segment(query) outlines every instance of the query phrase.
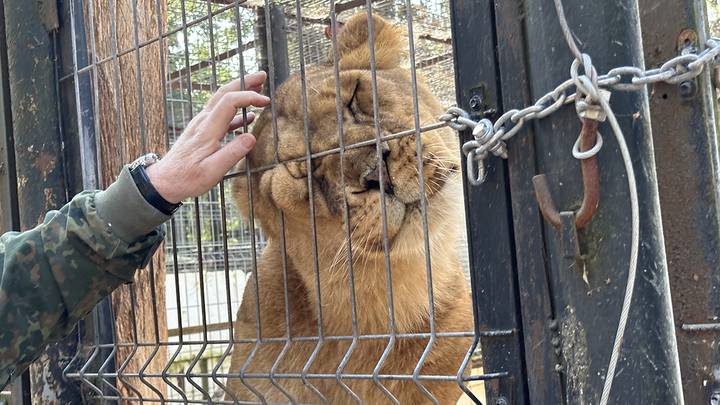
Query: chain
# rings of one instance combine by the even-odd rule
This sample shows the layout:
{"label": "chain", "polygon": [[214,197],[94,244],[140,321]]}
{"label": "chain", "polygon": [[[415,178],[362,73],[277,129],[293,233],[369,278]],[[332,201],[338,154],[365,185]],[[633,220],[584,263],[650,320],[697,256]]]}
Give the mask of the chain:
{"label": "chain", "polygon": [[[578,99],[584,95],[596,100],[600,95],[592,93],[596,83],[597,88],[614,91],[638,91],[648,84],[659,83],[677,84],[694,79],[702,73],[706,65],[718,63],[720,52],[720,38],[711,38],[706,43],[706,49],[700,53],[687,53],[673,58],[658,68],[646,70],[631,66],[616,67],[603,75],[597,76],[588,57],[584,55],[587,60],[575,60],[571,68],[571,78],[537,100],[535,104],[520,110],[514,109],[507,111],[494,122],[484,118],[478,122],[473,121],[467,112],[457,107],[450,108],[439,119],[457,131],[472,129],[474,139],[465,143],[462,149],[467,158],[467,171],[469,181],[474,185],[482,184],[486,178],[486,171],[484,162],[490,154],[507,159],[507,147],[506,142],[520,131],[528,121],[542,119],[554,113],[564,106],[576,102],[581,109],[584,102]],[[584,75],[579,75],[578,70],[581,65],[586,69]],[[595,147],[591,156],[596,154],[600,147]],[[590,157],[586,153],[582,158]]]}

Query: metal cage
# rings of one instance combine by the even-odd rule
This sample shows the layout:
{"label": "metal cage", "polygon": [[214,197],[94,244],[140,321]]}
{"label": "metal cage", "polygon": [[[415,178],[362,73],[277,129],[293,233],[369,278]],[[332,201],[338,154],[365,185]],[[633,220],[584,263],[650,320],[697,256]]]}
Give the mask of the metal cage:
{"label": "metal cage", "polygon": [[[77,122],[66,123],[86,139],[96,140],[96,162],[86,164],[101,180],[108,160],[123,162],[130,158],[125,133],[116,133],[118,149],[108,150],[104,145],[103,104],[99,88],[113,82],[115,99],[106,105],[115,109],[117,132],[132,126],[142,152],[159,139],[150,139],[151,114],[162,114],[166,143],[169,147],[218,86],[241,75],[263,69],[271,74],[266,89],[271,97],[288,75],[298,75],[305,85],[306,68],[325,61],[334,44],[326,34],[326,27],[336,27],[354,13],[369,13],[366,1],[331,2],[311,0],[293,1],[218,1],[190,0],[106,2],[72,0],[65,3],[65,16],[73,29],[65,39],[71,46],[72,63],[64,63],[59,76],[60,96],[77,109]],[[110,305],[113,318],[99,321],[115,332],[87,339],[94,332],[79,331],[80,349],[63,372],[68,379],[83,381],[92,396],[108,401],[207,403],[237,403],[227,387],[232,379],[246,380],[241,370],[231,370],[229,358],[234,344],[232,323],[266,242],[258,226],[245,222],[229,200],[227,182],[246,173],[230,173],[224,182],[208,194],[186,203],[171,221],[163,261],[154,262],[148,278],[126,287],[126,294],[112,299],[129,301],[129,306]],[[329,379],[344,386],[356,400],[363,400],[345,385],[353,379],[372,380],[377,390],[386,394],[388,401],[397,402],[386,382],[412,380],[430,401],[438,401],[423,387],[424,381],[456,381],[466,393],[462,402],[485,397],[482,381],[507,377],[507,373],[483,369],[478,342],[480,337],[512,335],[512,330],[468,330],[447,335],[470,338],[465,361],[460,358],[453,374],[422,376],[419,371],[403,375],[383,375],[380,370],[395,342],[447,338],[431,329],[398,335],[391,320],[387,331],[375,335],[356,332],[351,336],[334,336],[319,329],[314,336],[287,336],[278,340],[257,340],[257,345],[307,340],[322,345],[322,341],[380,339],[386,347],[373,375],[342,374],[340,364],[333,375],[314,375],[305,367],[278,377],[270,369],[251,378],[271,380],[291,403],[300,401],[282,388],[284,380],[300,379],[317,394],[317,402],[328,401],[312,383]],[[427,77],[428,85],[444,105],[454,105],[455,96],[452,53],[449,4],[442,1],[385,0],[373,2],[373,12],[413,33],[405,68],[413,71],[413,96],[417,97],[415,74]],[[437,128],[437,124],[385,135],[382,140],[418,136]],[[128,335],[115,330],[120,310],[130,311]],[[464,235],[456,246],[469,281]],[[130,97],[138,101],[134,115],[123,110]],[[160,87],[165,104],[159,105],[150,99]],[[357,146],[350,144],[328,153],[337,154]],[[254,390],[256,402],[266,402],[261,392]],[[150,283],[150,291],[143,291],[142,283]],[[429,343],[422,358],[433,349]],[[137,120],[137,125],[118,121]],[[473,365],[463,374],[465,363]],[[88,107],[95,115],[83,114]],[[151,304],[152,311],[139,308]],[[123,69],[135,70],[128,76]],[[429,233],[425,222],[425,241]]]}

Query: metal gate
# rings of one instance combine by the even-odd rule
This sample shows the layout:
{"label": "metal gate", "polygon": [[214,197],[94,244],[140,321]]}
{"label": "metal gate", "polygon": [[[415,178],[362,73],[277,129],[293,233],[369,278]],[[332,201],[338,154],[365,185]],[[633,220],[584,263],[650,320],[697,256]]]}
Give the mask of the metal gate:
{"label": "metal gate", "polygon": [[[355,403],[378,398],[393,404],[411,388],[420,402],[449,403],[435,388],[453,385],[460,403],[521,404],[598,403],[601,397],[627,282],[632,215],[620,150],[607,125],[600,126],[605,142],[598,156],[600,203],[592,222],[577,233],[556,229],[540,215],[532,177],[544,173],[559,208],[571,211],[579,207],[583,192],[580,164],[570,152],[581,126],[574,108],[566,107],[519,130],[507,144],[507,161],[491,155],[472,166],[462,157],[465,213],[450,212],[468,225],[454,249],[471,287],[472,308],[465,308],[468,328],[439,330],[435,320],[447,315],[442,301],[453,284],[438,284],[439,267],[427,201],[419,203],[419,285],[429,323],[404,331],[394,316],[399,292],[389,240],[384,186],[379,187],[382,208],[376,221],[384,256],[381,300],[389,309],[380,332],[357,329],[363,315],[353,246],[337,251],[348,289],[349,331],[333,332],[323,320],[322,253],[314,194],[324,192],[311,181],[313,166],[330,155],[346,166],[354,151],[370,148],[382,168],[383,144],[406,141],[420,155],[435,134],[450,132],[445,122],[424,119],[423,81],[444,108],[460,106],[474,124],[483,119],[523,124],[525,119],[510,118],[568,79],[573,55],[567,48],[552,0],[344,0],[75,0],[28,2],[3,0],[4,32],[0,57],[3,115],[0,176],[3,222],[6,229],[34,227],[40,215],[82,189],[107,186],[125,163],[144,152],[166,150],[220,85],[245,73],[266,69],[270,77],[265,90],[275,101],[282,82],[296,79],[304,154],[283,159],[275,140],[275,159],[259,167],[243,166],[208,194],[187,202],[170,223],[164,250],[129,284],[99,305],[71,336],[56,345],[13,385],[13,402],[36,403],[338,403],[326,397],[336,387]],[[614,89],[611,102],[634,160],[640,209],[640,250],[634,296],[609,403],[712,403],[720,398],[720,299],[718,165],[712,68],[675,84],[628,81],[626,70],[613,84],[637,85],[628,93]],[[600,73],[625,65],[678,71],[690,62],[664,67],[666,60],[706,50],[706,11],[702,1],[626,0],[615,2],[565,1],[567,21]],[[381,16],[408,34],[405,95],[399,92],[412,125],[385,131],[382,76],[371,44],[367,80],[372,138],[346,145],[337,40],[344,23],[357,14]],[[292,248],[292,209],[279,210],[280,235],[265,235],[252,192],[254,178],[289,163],[304,167],[309,199],[307,264],[314,278],[308,285],[316,326],[310,333],[293,334],[290,325],[293,297],[288,291],[288,247]],[[245,337],[237,317],[243,302],[259,302],[264,293],[257,279],[267,246],[280,242],[284,295],[275,309],[287,330],[275,337],[263,333],[257,304],[254,332]],[[337,101],[328,118],[339,122],[338,145],[321,151],[312,150],[311,96],[329,78]],[[451,372],[425,372],[444,341],[463,348]],[[421,349],[405,371],[385,372],[397,352],[416,343]],[[375,343],[379,348],[369,370],[352,369],[353,352]],[[347,196],[338,211],[340,238],[355,244]],[[299,344],[311,347],[300,367],[285,370],[281,365]],[[250,188],[244,218],[231,200],[238,183]],[[273,366],[257,371],[251,365],[266,350],[275,350]],[[488,170],[482,185],[469,185],[480,164]],[[327,78],[312,75],[313,65],[330,63]],[[278,137],[278,101],[273,102],[270,124]],[[567,88],[548,101],[563,104],[574,90]],[[419,191],[433,190],[433,180],[418,176]],[[460,143],[483,140],[465,128]],[[247,356],[239,365],[232,358],[238,350]],[[328,348],[341,351],[340,357],[327,355]]]}

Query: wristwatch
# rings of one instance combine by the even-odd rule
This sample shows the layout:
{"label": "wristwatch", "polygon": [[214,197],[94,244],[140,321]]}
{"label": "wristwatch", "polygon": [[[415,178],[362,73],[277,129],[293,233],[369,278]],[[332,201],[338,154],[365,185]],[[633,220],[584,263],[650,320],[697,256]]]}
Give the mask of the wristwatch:
{"label": "wristwatch", "polygon": [[168,201],[159,194],[148,178],[145,168],[156,163],[160,160],[157,154],[153,153],[149,153],[140,157],[129,165],[129,171],[137,187],[141,194],[148,203],[164,214],[170,216],[174,214],[182,205],[182,203],[172,203]]}

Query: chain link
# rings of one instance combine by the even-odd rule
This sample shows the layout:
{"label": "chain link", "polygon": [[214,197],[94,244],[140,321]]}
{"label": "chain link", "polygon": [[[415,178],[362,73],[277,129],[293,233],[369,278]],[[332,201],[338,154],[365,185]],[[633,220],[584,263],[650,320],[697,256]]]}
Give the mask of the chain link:
{"label": "chain link", "polygon": [[[521,110],[512,109],[506,112],[493,123],[487,118],[475,123],[467,112],[457,107],[450,108],[439,119],[455,130],[461,131],[472,129],[474,139],[465,143],[462,149],[467,158],[468,179],[474,185],[482,184],[486,177],[485,161],[490,154],[507,159],[507,150],[506,141],[518,133],[528,121],[544,118],[556,112],[565,105],[575,102],[581,96],[586,96],[593,100],[600,96],[593,90],[597,88],[615,91],[638,91],[648,84],[659,83],[677,84],[695,79],[703,72],[706,65],[718,63],[720,52],[720,38],[711,38],[706,43],[706,49],[700,53],[687,53],[673,58],[658,68],[646,70],[632,66],[626,66],[614,68],[604,75],[597,76],[590,60],[575,60],[570,71],[573,77],[538,99],[535,104]],[[577,72],[581,66],[590,70],[581,75]],[[592,149],[597,153],[599,146]],[[569,94],[572,88],[575,92]]]}

